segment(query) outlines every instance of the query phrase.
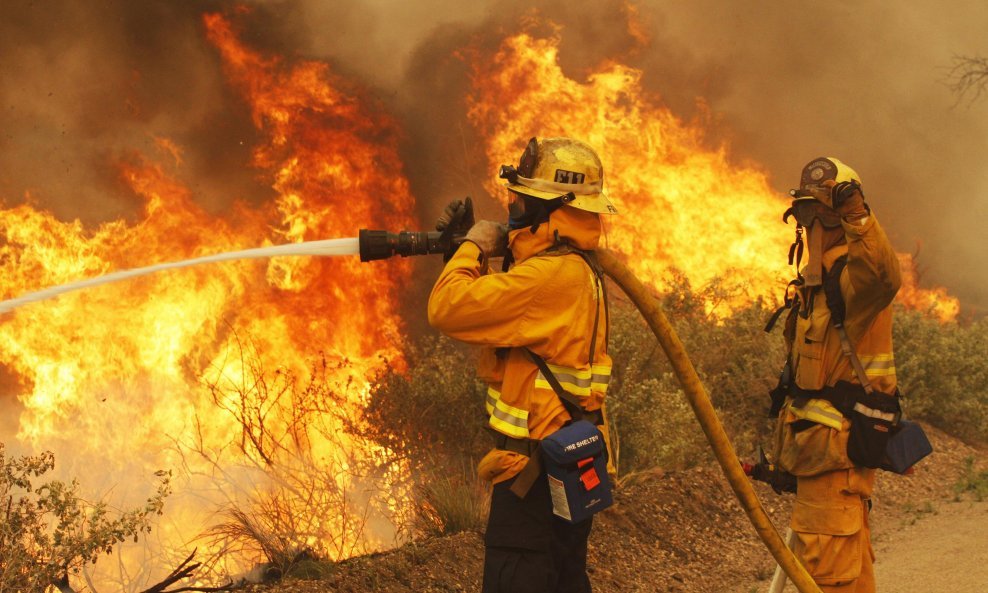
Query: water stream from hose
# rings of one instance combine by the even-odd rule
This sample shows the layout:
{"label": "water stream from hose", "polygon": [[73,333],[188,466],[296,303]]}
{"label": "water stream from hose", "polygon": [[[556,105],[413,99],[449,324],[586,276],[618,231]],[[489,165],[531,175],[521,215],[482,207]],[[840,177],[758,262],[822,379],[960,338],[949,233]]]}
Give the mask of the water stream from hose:
{"label": "water stream from hose", "polygon": [[0,314],[7,312],[26,304],[48,299],[69,292],[125,280],[162,271],[212,263],[244,259],[257,259],[284,256],[332,256],[355,255],[359,253],[358,238],[341,238],[248,249],[211,255],[174,262],[163,263],[134,269],[117,271],[101,276],[69,283],[25,294],[18,297],[0,302]]}

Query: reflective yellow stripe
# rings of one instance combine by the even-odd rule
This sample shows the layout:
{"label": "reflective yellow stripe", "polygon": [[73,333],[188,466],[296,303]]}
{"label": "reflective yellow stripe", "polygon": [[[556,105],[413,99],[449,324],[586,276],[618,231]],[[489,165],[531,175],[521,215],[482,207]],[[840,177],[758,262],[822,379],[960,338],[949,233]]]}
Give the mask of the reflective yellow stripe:
{"label": "reflective yellow stripe", "polygon": [[517,438],[529,438],[528,421],[528,411],[508,405],[500,400],[501,393],[493,387],[489,386],[487,394],[486,407],[487,411],[490,416],[489,423],[491,427],[509,436]]}
{"label": "reflective yellow stripe", "polygon": [[488,414],[492,414],[494,410],[496,404],[500,398],[500,392],[493,387],[489,386],[487,391],[486,406],[486,410]]}
{"label": "reflective yellow stripe", "polygon": [[863,355],[859,356],[859,357],[863,364],[867,364],[869,362],[886,362],[894,360],[893,354],[885,353],[887,354]]}
{"label": "reflective yellow stripe", "polygon": [[843,415],[826,400],[818,399],[809,399],[803,407],[790,406],[790,411],[798,418],[812,421],[839,430],[842,428]]}
{"label": "reflective yellow stripe", "polygon": [[611,366],[593,365],[591,369],[592,374],[591,377],[591,389],[600,392],[606,392],[611,378]]}
{"label": "reflective yellow stripe", "polygon": [[[550,370],[564,390],[576,396],[589,396],[591,391],[606,392],[611,376],[611,367],[600,365],[596,365],[588,369],[578,369],[548,364]],[[552,386],[540,370],[535,382],[535,386],[543,389],[552,390]]]}
{"label": "reflective yellow stripe", "polygon": [[860,360],[867,376],[872,377],[895,376],[895,369],[894,358],[892,354],[879,354],[875,355],[867,355],[858,357]]}

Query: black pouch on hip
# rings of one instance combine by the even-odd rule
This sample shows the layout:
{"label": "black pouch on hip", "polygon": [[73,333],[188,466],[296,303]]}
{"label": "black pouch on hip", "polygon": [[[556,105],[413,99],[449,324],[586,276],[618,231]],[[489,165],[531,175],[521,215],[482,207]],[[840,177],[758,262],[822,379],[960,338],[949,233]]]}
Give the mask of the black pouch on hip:
{"label": "black pouch on hip", "polygon": [[884,470],[900,474],[904,474],[919,461],[933,452],[933,448],[921,426],[913,421],[901,420],[889,440],[886,450],[886,459],[880,467]]}
{"label": "black pouch on hip", "polygon": [[901,413],[898,398],[877,392],[860,394],[853,408],[850,431],[847,448],[847,453],[850,460],[857,465],[869,468],[879,468],[885,463],[889,441],[900,420]]}

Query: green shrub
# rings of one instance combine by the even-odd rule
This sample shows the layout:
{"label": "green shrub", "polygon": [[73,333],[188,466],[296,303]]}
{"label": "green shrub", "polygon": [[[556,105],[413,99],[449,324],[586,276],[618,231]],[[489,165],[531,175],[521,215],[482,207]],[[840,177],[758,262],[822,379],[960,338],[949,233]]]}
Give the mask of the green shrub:
{"label": "green shrub", "polygon": [[[786,356],[779,323],[770,335],[762,330],[773,309],[760,300],[729,312],[724,307],[746,288],[718,280],[696,290],[682,274],[672,274],[670,292],[661,297],[662,307],[678,334],[739,455],[749,457],[769,439],[775,421],[765,415],[769,406],[768,392],[775,384]],[[654,468],[681,469],[710,461],[709,447],[662,349],[638,312],[616,286],[610,284],[610,352],[615,362],[607,403],[619,476]],[[407,374],[390,371],[381,376],[373,392],[367,416],[375,431],[375,438],[413,458],[430,459],[430,452],[460,451],[471,459],[488,449],[483,387],[473,377],[473,360],[466,347],[448,339],[432,336],[421,340],[409,353]],[[988,434],[988,320],[967,324],[942,324],[927,314],[896,309],[894,329],[897,371],[911,417],[927,420],[954,434],[984,441]]]}
{"label": "green shrub", "polygon": [[941,323],[928,314],[896,308],[894,322],[895,364],[900,388],[904,394],[906,411],[909,416],[925,420],[954,435],[970,440],[988,442],[988,363],[988,318],[968,323]]}
{"label": "green shrub", "polygon": [[475,360],[469,347],[444,337],[433,335],[424,337],[406,348],[407,371],[401,373],[390,367],[378,377],[372,390],[360,426],[351,426],[360,436],[383,445],[392,456],[382,462],[404,468],[405,486],[413,495],[411,512],[402,528],[413,535],[433,536],[483,528],[489,501],[488,486],[477,477],[474,462],[489,450],[492,439],[486,429],[487,415],[485,410],[486,386],[475,378]]}
{"label": "green shrub", "polygon": [[[361,433],[393,451],[402,451],[412,467],[441,455],[455,463],[483,455],[490,446],[484,402],[484,386],[474,378],[474,360],[466,346],[442,337],[428,336],[413,344],[406,353],[407,371],[402,374],[390,368],[376,380],[364,417],[366,424]],[[708,445],[665,356],[640,314],[614,285],[610,285],[610,352],[615,363],[607,404],[618,471],[622,474],[658,467],[675,469],[693,466],[708,459]],[[663,307],[676,328],[739,450],[753,452],[770,425],[764,418],[768,394],[785,357],[779,335],[768,336],[761,330],[769,313],[759,302],[720,321],[707,304],[725,302],[734,294],[722,283],[714,283],[700,292],[693,291],[683,276],[674,277],[675,290],[663,299]]]}
{"label": "green shrub", "polygon": [[101,554],[110,554],[116,545],[130,539],[136,541],[143,533],[150,533],[152,516],[161,514],[165,498],[169,493],[170,475],[163,472],[157,474],[160,481],[156,491],[142,507],[117,513],[111,511],[105,502],[88,502],[78,495],[78,481],[65,482],[54,480],[36,483],[54,468],[54,456],[49,451],[36,456],[6,457],[4,444],[0,443],[0,591],[44,591],[57,582],[65,582],[69,574],[76,574],[85,563],[95,563]]}
{"label": "green shrub", "polygon": [[[744,289],[743,285],[730,286],[720,281],[713,282],[699,291],[694,290],[682,274],[674,274],[671,281],[672,290],[661,298],[662,308],[682,341],[691,360],[739,454],[753,453],[771,430],[771,423],[765,416],[769,392],[785,359],[782,340],[778,333],[769,336],[762,329],[771,312],[760,301],[728,314],[719,310],[718,304],[733,302],[733,296]],[[612,330],[610,348],[616,364],[608,404],[609,415],[618,438],[619,472],[623,474],[655,468],[681,469],[711,460],[709,446],[665,355],[637,310],[618,292],[612,299]]]}
{"label": "green shrub", "polygon": [[357,429],[361,435],[383,445],[389,450],[403,457],[402,462],[417,470],[437,458],[451,459],[454,463],[467,459],[478,459],[490,448],[491,436],[484,428],[488,419],[485,409],[486,387],[475,378],[475,361],[471,349],[462,344],[441,336],[433,335],[422,338],[408,346],[405,353],[407,371],[403,373],[389,367],[376,380],[364,413],[364,426]]}

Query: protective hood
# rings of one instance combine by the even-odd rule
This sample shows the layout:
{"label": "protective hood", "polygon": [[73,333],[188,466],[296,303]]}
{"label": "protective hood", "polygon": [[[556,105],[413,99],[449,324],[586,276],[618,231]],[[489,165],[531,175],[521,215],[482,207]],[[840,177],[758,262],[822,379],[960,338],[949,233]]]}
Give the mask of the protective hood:
{"label": "protective hood", "polygon": [[520,262],[555,245],[559,241],[583,250],[592,250],[598,247],[601,234],[601,222],[599,214],[567,206],[563,206],[552,212],[547,223],[541,224],[534,234],[527,228],[510,231],[508,237],[509,248],[516,262]]}

